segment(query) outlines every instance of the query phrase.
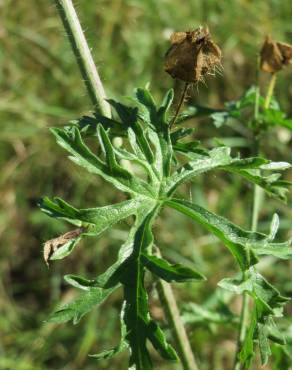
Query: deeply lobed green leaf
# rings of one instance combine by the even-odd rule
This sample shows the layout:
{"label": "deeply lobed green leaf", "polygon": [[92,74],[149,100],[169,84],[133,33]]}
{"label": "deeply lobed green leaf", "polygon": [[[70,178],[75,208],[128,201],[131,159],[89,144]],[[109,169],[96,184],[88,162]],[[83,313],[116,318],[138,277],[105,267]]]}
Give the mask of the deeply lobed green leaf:
{"label": "deeply lobed green leaf", "polygon": [[[259,340],[262,359],[265,363],[269,354],[268,338],[273,336],[281,340],[269,317],[277,314],[287,300],[261,276],[251,272],[251,266],[255,265],[260,255],[271,255],[285,259],[291,258],[291,240],[284,243],[273,243],[279,222],[276,216],[273,220],[270,235],[243,230],[226,219],[190,202],[173,198],[174,193],[180,185],[210,170],[218,169],[242,176],[247,180],[264,188],[268,193],[281,199],[285,198],[287,182],[280,180],[278,174],[262,175],[267,171],[282,170],[290,167],[286,162],[275,163],[259,157],[249,158],[232,157],[228,147],[220,147],[210,150],[203,148],[198,141],[183,141],[194,130],[180,127],[171,133],[169,111],[173,98],[173,90],[168,91],[161,105],[157,106],[148,89],[137,89],[135,97],[138,106],[129,106],[113,100],[108,100],[118,115],[112,119],[95,114],[95,117],[84,117],[70,127],[51,129],[58,143],[69,152],[73,161],[87,170],[103,178],[132,199],[113,205],[79,210],[58,197],[51,200],[45,197],[40,203],[41,209],[49,216],[67,221],[82,228],[82,234],[54,251],[51,259],[62,258],[70,254],[81,237],[88,235],[97,236],[118,222],[130,216],[135,218],[126,241],[121,245],[116,261],[99,276],[89,279],[69,274],[64,279],[71,285],[84,291],[80,297],[62,307],[52,314],[49,321],[59,323],[71,320],[76,324],[87,312],[100,305],[117,287],[122,286],[124,294],[124,301],[121,313],[121,341],[115,348],[93,355],[96,359],[109,358],[128,347],[130,351],[130,368],[140,370],[153,369],[153,364],[147,347],[150,342],[163,358],[176,361],[177,355],[159,327],[151,318],[148,305],[148,295],[145,283],[146,269],[156,276],[169,282],[202,281],[205,277],[195,270],[180,264],[173,264],[153,254],[153,224],[161,208],[166,205],[190,217],[219,238],[231,252],[242,271],[251,273],[247,281],[225,280],[219,284],[235,292],[248,292],[254,299],[256,308],[241,355],[247,365],[254,355],[254,340]],[[182,113],[177,122],[196,116],[213,114],[217,121],[224,121],[228,116],[239,117],[239,111],[247,107],[254,98],[254,91],[250,91],[241,101],[231,104],[222,111],[196,107],[186,115]],[[200,310],[196,307],[197,316],[209,318],[210,321],[224,322],[227,318],[223,315],[216,316],[212,310]],[[88,146],[83,139],[91,135],[98,140],[103,153],[98,157]],[[111,140],[117,135],[123,136],[124,147],[116,147]],[[179,154],[183,154],[186,159],[181,162]],[[137,170],[137,164],[143,172],[143,177]],[[126,167],[124,160],[131,162]]]}

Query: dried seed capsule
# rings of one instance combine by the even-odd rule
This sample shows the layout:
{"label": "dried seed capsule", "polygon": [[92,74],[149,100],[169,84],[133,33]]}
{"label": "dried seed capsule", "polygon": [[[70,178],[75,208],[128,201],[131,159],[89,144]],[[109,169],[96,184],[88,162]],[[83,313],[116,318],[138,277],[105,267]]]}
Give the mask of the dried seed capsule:
{"label": "dried seed capsule", "polygon": [[260,62],[261,70],[265,72],[272,73],[278,72],[280,70],[285,66],[292,63],[292,46],[286,43],[277,42],[273,40],[270,36],[267,36],[261,50],[260,55]]}
{"label": "dried seed capsule", "polygon": [[164,64],[165,71],[173,77],[190,83],[194,83],[202,80],[206,74],[214,74],[217,67],[221,67],[221,53],[220,49],[212,40],[208,29],[200,27],[194,31],[180,32],[176,32],[171,35],[170,40],[172,44],[165,56],[165,66]]}

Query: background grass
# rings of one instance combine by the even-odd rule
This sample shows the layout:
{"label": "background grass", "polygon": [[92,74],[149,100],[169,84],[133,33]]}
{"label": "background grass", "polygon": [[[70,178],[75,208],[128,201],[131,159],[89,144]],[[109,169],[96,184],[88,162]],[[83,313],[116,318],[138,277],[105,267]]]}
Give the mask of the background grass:
{"label": "background grass", "polygon": [[[104,304],[100,310],[89,315],[78,325],[47,325],[42,322],[59,301],[66,302],[77,293],[63,284],[62,277],[65,273],[78,273],[93,277],[108,266],[125,235],[126,222],[100,239],[85,242],[66,260],[52,264],[49,271],[42,260],[42,242],[67,230],[67,226],[46,217],[36,207],[37,199],[44,195],[58,195],[78,207],[110,204],[121,200],[121,195],[100,179],[90,175],[73,165],[56,145],[48,130],[50,126],[62,125],[69,120],[90,112],[91,105],[86,93],[74,58],[52,1],[48,0],[1,0],[0,8],[0,245],[0,370],[41,370],[52,369],[81,370],[126,368],[125,357],[121,356],[111,361],[96,362],[86,356],[118,342],[118,310],[121,296],[117,294]],[[291,0],[248,1],[178,0],[80,0],[75,3],[108,95],[115,98],[132,93],[133,88],[150,82],[153,93],[158,100],[167,89],[174,86],[178,94],[180,87],[163,70],[163,56],[169,45],[168,37],[172,31],[192,29],[201,24],[208,24],[215,40],[223,50],[224,76],[207,79],[207,86],[201,85],[192,92],[189,102],[219,107],[227,100],[238,98],[254,81],[256,56],[264,36],[269,33],[276,39],[292,43]],[[218,281],[234,272],[233,261],[222,245],[184,218],[165,212],[156,226],[158,242],[164,254],[174,262],[183,261],[198,266],[208,277],[208,283],[175,285],[175,291],[180,303],[191,301],[200,304],[212,296]],[[201,177],[196,183],[181,191],[188,197],[191,192],[194,200],[246,227],[250,224],[251,189],[238,178],[218,175]],[[232,325],[222,327],[191,324],[188,328],[193,347],[203,370],[230,369],[234,348],[234,331]],[[274,160],[291,160],[291,134],[282,128],[266,134],[264,146],[266,155]],[[197,128],[196,137],[211,146],[215,137],[224,137],[233,147],[239,143],[240,135],[228,127],[216,130],[209,121],[195,121],[190,124]],[[291,263],[266,261],[265,275],[272,279],[285,295],[292,296]],[[280,237],[287,237],[291,223],[291,211],[284,205],[270,199],[264,203],[260,220],[260,229],[266,231],[273,212],[278,211],[282,220]],[[292,116],[292,68],[288,68],[279,75],[275,94],[288,115]],[[265,369],[285,370],[292,367],[290,360],[274,347],[275,361]],[[153,315],[163,322],[163,315],[154,292],[150,304]],[[181,369],[180,365],[170,365],[156,358],[157,369]],[[232,300],[232,310],[237,313],[239,301]],[[287,328],[292,326],[292,316],[282,323]],[[264,89],[267,82],[266,76],[261,76],[261,83]],[[242,152],[248,153],[243,143]],[[291,304],[286,313],[292,313]]]}

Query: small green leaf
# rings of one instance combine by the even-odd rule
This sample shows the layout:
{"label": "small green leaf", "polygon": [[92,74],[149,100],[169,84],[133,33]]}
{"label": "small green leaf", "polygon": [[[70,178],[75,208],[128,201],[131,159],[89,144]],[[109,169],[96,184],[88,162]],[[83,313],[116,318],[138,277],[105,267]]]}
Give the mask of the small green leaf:
{"label": "small green leaf", "polygon": [[266,164],[260,166],[261,169],[266,170],[285,170],[291,168],[291,164],[286,162],[270,162]]}
{"label": "small green leaf", "polygon": [[183,306],[183,312],[182,316],[185,323],[199,323],[203,325],[216,324],[221,324],[219,325],[227,324],[232,325],[238,323],[238,317],[233,314],[229,309],[228,306],[220,302],[219,306],[213,309],[208,308],[203,305],[199,305],[191,302]]}
{"label": "small green leaf", "polygon": [[92,288],[87,292],[81,295],[75,300],[65,305],[59,309],[49,316],[47,322],[54,323],[63,323],[68,321],[73,320],[73,324],[77,324],[83,316],[95,307],[99,306],[117,287],[105,290],[100,288]]}
{"label": "small green leaf", "polygon": [[77,226],[82,226],[82,222],[79,218],[78,210],[70,205],[66,202],[60,198],[55,197],[54,200],[50,200],[48,197],[43,197],[38,203],[38,205],[42,211],[48,215],[48,216],[65,220]]}
{"label": "small green leaf", "polygon": [[192,281],[190,280],[197,281],[201,281],[206,279],[202,274],[198,272],[193,269],[186,267],[180,264],[171,264],[165,260],[155,256],[151,255],[143,254],[142,259],[143,264],[147,267],[147,269],[159,277],[168,282],[174,281],[179,282]]}
{"label": "small green leaf", "polygon": [[267,335],[268,334],[267,329],[265,325],[260,323],[257,323],[257,334],[259,345],[261,359],[261,363],[263,366],[267,364],[268,363],[268,359],[271,354],[271,351]]}
{"label": "small green leaf", "polygon": [[198,105],[193,105],[191,106],[190,106],[185,110],[181,113],[176,121],[176,124],[179,124],[191,119],[205,117],[211,116],[213,114],[226,112],[224,111],[219,109],[215,109]]}
{"label": "small green leaf", "polygon": [[70,159],[90,172],[99,175],[123,192],[135,194],[153,195],[150,187],[145,181],[138,179],[130,174],[125,177],[124,171],[120,174],[116,172],[114,176],[113,175],[110,167],[94,154],[92,152],[85,144],[82,139],[79,131],[75,126],[69,130],[56,128],[52,129],[51,130],[56,137],[58,144],[68,151],[72,155]]}
{"label": "small green leaf", "polygon": [[160,107],[157,112],[157,117],[158,121],[160,121],[162,125],[167,123],[167,119],[166,114],[170,107],[174,97],[174,91],[175,90],[171,89],[166,93],[161,106]]}
{"label": "small green leaf", "polygon": [[220,112],[216,112],[211,114],[211,117],[216,128],[220,128],[222,126],[227,123],[228,118],[230,118],[230,113],[226,111],[222,111]]}
{"label": "small green leaf", "polygon": [[242,279],[238,278],[223,278],[218,284],[218,286],[231,292],[237,294],[242,294],[246,291],[252,292],[252,282],[249,280],[243,281]]}
{"label": "small green leaf", "polygon": [[121,176],[122,178],[129,179],[131,178],[131,174],[125,169],[119,165],[116,159],[116,157],[114,149],[106,132],[103,127],[99,124],[98,131],[98,132],[101,144],[102,143],[106,158],[107,166],[108,164],[110,174],[114,177],[118,177]]}
{"label": "small green leaf", "polygon": [[280,292],[261,275],[258,272],[250,270],[248,273],[248,277],[243,281],[239,279],[235,278],[229,278],[221,280],[218,284],[220,287],[231,291],[235,293],[240,294],[246,292],[254,298],[257,309],[257,314],[259,317],[271,314],[278,315],[278,309],[281,309],[289,300],[289,298],[281,296]]}
{"label": "small green leaf", "polygon": [[265,326],[266,324],[267,331],[267,335],[270,340],[281,345],[285,345],[286,344],[286,340],[284,334],[280,332],[276,325],[274,321],[270,316],[266,321]]}
{"label": "small green leaf", "polygon": [[138,101],[146,107],[154,110],[156,107],[154,99],[148,89],[138,88],[135,91],[135,95]]}
{"label": "small green leaf", "polygon": [[108,99],[109,104],[115,109],[118,115],[122,122],[128,126],[130,126],[138,120],[138,108],[136,107],[129,107],[123,104],[112,99]]}
{"label": "small green leaf", "polygon": [[[173,145],[177,143],[178,141],[187,136],[191,135],[194,131],[196,129],[192,128],[180,128],[175,131],[171,132],[170,135],[171,141]],[[198,140],[196,143],[200,143]]]}
{"label": "small green leaf", "polygon": [[109,129],[110,127],[112,133],[114,131],[116,135],[123,136],[125,136],[125,128],[118,122],[114,120],[107,117],[102,116],[97,113],[94,113],[94,117],[88,116],[84,116],[79,119],[71,121],[70,122],[71,125],[75,125],[79,129],[82,136],[88,137],[97,136],[97,129],[98,125],[102,124],[102,125],[105,129]]}
{"label": "small green leaf", "polygon": [[257,319],[256,312],[255,308],[252,312],[251,316],[251,320],[248,327],[244,342],[241,350],[239,354],[239,356],[242,366],[243,370],[248,370],[250,367],[252,360],[255,355],[254,348],[254,337],[257,324]]}
{"label": "small green leaf", "polygon": [[[281,200],[286,201],[286,195],[285,195],[288,190],[287,187],[291,184],[288,182],[279,180],[281,175],[275,173],[271,175],[266,176],[259,174],[258,170],[253,168],[251,169],[244,169],[236,168],[232,166],[225,166],[222,168],[228,171],[239,175],[243,177],[249,181],[263,188],[268,194],[277,198]],[[258,167],[261,168],[262,166]]]}
{"label": "small green leaf", "polygon": [[253,250],[258,256],[265,255],[270,255],[278,258],[285,259],[291,259],[292,257],[292,249],[291,247],[292,243],[292,239],[291,237],[288,241],[280,243],[270,243],[266,245],[258,245],[254,246]]}
{"label": "small green leaf", "polygon": [[145,119],[148,121],[155,122],[157,119],[157,111],[154,99],[153,98],[149,91],[150,90],[140,88],[136,89],[135,94],[137,101],[141,104],[146,108],[148,112],[148,117]]}
{"label": "small green leaf", "polygon": [[197,155],[201,157],[202,156],[208,157],[208,152],[204,149],[200,147],[200,142],[198,141],[193,141],[184,143],[179,142],[177,143],[173,146],[175,150],[175,151],[185,153],[188,155],[191,153],[193,157],[193,154]]}
{"label": "small green leaf", "polygon": [[115,224],[128,217],[137,213],[138,210],[143,202],[142,198],[135,198],[112,205],[102,207],[83,209],[79,209],[75,208],[60,198],[54,198],[54,200],[50,200],[49,198],[45,197],[38,203],[43,212],[44,212],[51,217],[62,219],[67,221],[75,225],[87,227],[83,234],[97,236]]}
{"label": "small green leaf", "polygon": [[270,240],[274,240],[275,237],[279,227],[280,222],[279,220],[279,216],[275,213],[273,216],[270,228],[269,239]]}
{"label": "small green leaf", "polygon": [[176,189],[179,185],[203,173],[219,167],[227,165],[231,163],[232,159],[230,155],[230,149],[225,147],[221,147],[212,150],[209,152],[207,157],[197,158],[197,154],[194,158],[192,153],[188,153],[189,157],[194,159],[183,166],[176,170],[168,180],[167,179],[166,190],[167,194],[171,195]]}
{"label": "small green leaf", "polygon": [[165,337],[163,332],[158,325],[158,324],[151,320],[148,325],[147,328],[147,336],[148,338],[151,342],[154,348],[159,352],[162,357],[168,360],[175,361],[179,359],[174,349],[167,341]]}
{"label": "small green leaf", "polygon": [[83,277],[76,275],[69,274],[64,276],[64,280],[69,284],[79,289],[89,291],[95,284],[95,280],[89,280]]}
{"label": "small green leaf", "polygon": [[80,240],[80,237],[73,239],[64,244],[53,252],[49,259],[52,260],[59,260],[64,258],[68,256],[74,249]]}

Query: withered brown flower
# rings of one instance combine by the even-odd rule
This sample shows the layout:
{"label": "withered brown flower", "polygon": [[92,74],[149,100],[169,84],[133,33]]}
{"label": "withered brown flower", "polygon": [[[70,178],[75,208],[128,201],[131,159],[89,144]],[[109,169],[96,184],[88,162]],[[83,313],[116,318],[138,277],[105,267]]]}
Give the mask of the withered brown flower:
{"label": "withered brown flower", "polygon": [[274,41],[270,36],[267,36],[261,50],[260,55],[260,66],[262,71],[270,73],[274,73],[280,70],[287,65],[292,63],[292,46],[286,43],[278,42]]}
{"label": "withered brown flower", "polygon": [[202,80],[206,74],[214,74],[217,68],[221,68],[221,50],[212,40],[208,28],[199,27],[199,28],[193,31],[180,32],[176,32],[171,35],[170,40],[172,44],[165,56],[165,63],[164,67],[166,72],[170,74],[174,78],[182,80],[189,83],[194,83]]}

